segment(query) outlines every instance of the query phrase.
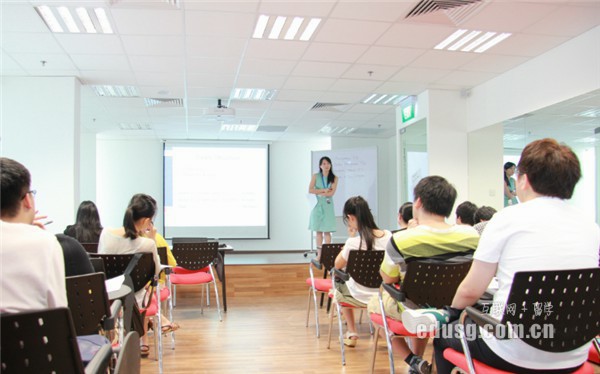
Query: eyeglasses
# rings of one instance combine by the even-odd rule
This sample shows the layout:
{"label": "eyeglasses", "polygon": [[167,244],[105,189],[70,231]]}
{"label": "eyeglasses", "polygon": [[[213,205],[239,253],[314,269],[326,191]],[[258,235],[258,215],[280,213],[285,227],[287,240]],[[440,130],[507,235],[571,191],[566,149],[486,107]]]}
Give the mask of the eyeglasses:
{"label": "eyeglasses", "polygon": [[35,197],[35,196],[37,192],[36,190],[30,190],[26,192],[22,197],[23,200],[27,195],[28,194],[30,194]]}

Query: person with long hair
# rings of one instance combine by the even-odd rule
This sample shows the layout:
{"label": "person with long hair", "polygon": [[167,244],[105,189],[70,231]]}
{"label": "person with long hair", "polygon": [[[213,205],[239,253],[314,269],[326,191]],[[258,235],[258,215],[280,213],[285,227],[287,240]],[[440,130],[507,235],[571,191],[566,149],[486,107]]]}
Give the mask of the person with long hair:
{"label": "person with long hair", "polygon": [[[123,226],[118,228],[113,229],[105,228],[102,232],[100,236],[98,248],[98,253],[103,254],[153,253],[156,274],[160,274],[160,261],[155,240],[156,236],[156,229],[153,222],[156,212],[156,200],[150,196],[145,194],[136,194],[131,199],[126,210],[123,220]],[[177,330],[180,326],[175,323],[171,323],[164,315],[161,317],[164,324],[161,328],[162,333],[166,333]],[[147,334],[145,333],[141,338],[141,353],[144,358],[149,355],[149,347],[147,343]],[[142,289],[136,293],[136,300],[139,306],[143,305],[146,294],[146,290]],[[143,327],[146,332],[149,321],[147,317]]]}
{"label": "person with long hair", "polygon": [[331,233],[336,231],[336,225],[334,209],[333,198],[337,188],[338,178],[333,172],[331,159],[326,156],[322,156],[319,162],[320,172],[312,175],[311,181],[309,187],[309,193],[314,194],[317,198],[317,203],[311,212],[309,225],[309,229],[316,232],[316,236],[317,258],[320,258],[320,251],[323,244],[331,243]]}
{"label": "person with long hair", "polygon": [[504,171],[504,206],[514,205],[518,203],[516,191],[515,181],[512,177],[516,171],[516,165],[511,162],[506,162],[503,167]]}
{"label": "person with long hair", "polygon": [[[392,236],[391,232],[387,230],[382,230],[377,227],[367,201],[359,195],[348,199],[345,204],[343,209],[344,221],[348,229],[349,236],[342,250],[335,260],[335,268],[342,269],[346,267],[351,250],[384,250],[389,242]],[[367,288],[357,283],[351,278],[344,283],[335,282],[335,290],[334,294],[337,302],[342,302],[359,307],[366,307],[370,298],[378,292],[377,288]],[[343,308],[342,312],[347,324],[347,331],[345,335],[344,344],[352,347],[356,346],[358,336],[355,324],[353,309],[349,308]]]}
{"label": "person with long hair", "polygon": [[97,243],[103,228],[101,224],[97,206],[91,201],[87,200],[80,203],[77,213],[75,224],[69,226],[64,230],[64,234],[74,238],[81,243]]}

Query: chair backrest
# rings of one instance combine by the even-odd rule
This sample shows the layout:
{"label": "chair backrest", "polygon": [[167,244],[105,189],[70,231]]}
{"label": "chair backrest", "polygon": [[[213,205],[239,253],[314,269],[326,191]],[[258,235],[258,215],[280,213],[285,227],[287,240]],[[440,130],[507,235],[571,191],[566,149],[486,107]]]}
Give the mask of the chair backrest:
{"label": "chair backrest", "polygon": [[141,370],[140,353],[140,338],[138,332],[132,331],[125,336],[124,341],[115,366],[114,374],[139,374]]}
{"label": "chair backrest", "polygon": [[168,265],[168,258],[167,251],[167,247],[157,247],[158,256],[159,256],[161,264],[164,265]]}
{"label": "chair backrest", "polygon": [[469,271],[472,261],[470,260],[461,263],[451,262],[430,262],[426,260],[418,260],[407,263],[407,270],[405,275],[402,280],[401,290],[409,300],[421,307],[430,307],[441,308],[446,305],[451,305],[453,299],[458,287]]}
{"label": "chair backrest", "polygon": [[[113,278],[127,273],[127,269],[133,283],[134,293],[142,289],[154,278],[155,270],[154,259],[152,253],[144,252],[145,253],[127,254],[91,254],[90,257],[102,258],[104,263],[106,278]],[[137,262],[133,258],[138,258]]]}
{"label": "chair backrest", "polygon": [[90,257],[90,261],[93,267],[95,273],[96,272],[106,273],[105,266],[104,268],[104,263],[102,258],[94,257]]}
{"label": "chair backrest", "polygon": [[[549,352],[566,352],[582,346],[592,340],[596,335],[600,334],[600,268],[569,270],[520,272],[515,273],[506,304],[506,309],[501,322],[523,326],[524,332],[522,340],[530,346]],[[552,331],[552,336],[548,336],[549,332],[544,335],[546,328]],[[534,329],[542,333],[528,333]]]}
{"label": "chair backrest", "polygon": [[81,360],[74,327],[68,307],[10,314],[2,314],[1,319],[1,338],[0,359],[3,374],[46,373],[84,373],[84,368]]}
{"label": "chair backrest", "polygon": [[81,244],[88,253],[92,253],[94,254],[98,252],[98,243],[81,243]]}
{"label": "chair backrest", "polygon": [[338,255],[343,247],[345,243],[330,243],[328,244],[323,244],[321,250],[321,255],[319,261],[323,266],[324,270],[328,273],[334,265],[335,260]]}
{"label": "chair backrest", "polygon": [[218,256],[218,242],[194,242],[178,243],[174,242],[172,252],[179,266],[189,270],[198,270],[203,268],[212,263]]}
{"label": "chair backrest", "polygon": [[381,285],[382,281],[379,270],[384,257],[385,251],[379,250],[350,250],[348,261],[346,267],[346,273],[357,283],[369,288],[377,288]]}
{"label": "chair backrest", "polygon": [[111,314],[109,301],[104,281],[105,277],[103,273],[94,273],[90,274],[66,277],[66,283],[68,303],[75,329],[78,336],[83,335],[87,335],[98,334],[102,327],[102,322]]}

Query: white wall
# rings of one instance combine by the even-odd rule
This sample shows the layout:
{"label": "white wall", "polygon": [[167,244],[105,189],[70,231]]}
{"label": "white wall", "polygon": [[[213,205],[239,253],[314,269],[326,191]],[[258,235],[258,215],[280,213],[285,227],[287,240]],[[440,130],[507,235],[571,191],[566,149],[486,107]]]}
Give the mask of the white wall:
{"label": "white wall", "polygon": [[469,195],[469,200],[479,206],[490,206],[499,211],[503,208],[503,187],[504,183],[502,178],[503,164],[503,128],[502,124],[498,124],[468,133],[468,170],[469,176],[468,183]]}
{"label": "white wall", "polygon": [[80,82],[74,77],[27,78],[17,77],[2,77],[1,82],[2,94],[0,154],[20,162],[28,168],[32,176],[32,188],[37,190],[36,207],[40,213],[46,215],[55,222],[46,228],[51,232],[62,232],[67,225],[72,223],[74,210],[79,203],[79,176]]}
{"label": "white wall", "polygon": [[[80,201],[89,200],[96,202],[96,133],[81,133],[81,138],[80,167],[80,178],[79,182],[80,190]],[[75,214],[73,217],[73,222],[75,219]]]}

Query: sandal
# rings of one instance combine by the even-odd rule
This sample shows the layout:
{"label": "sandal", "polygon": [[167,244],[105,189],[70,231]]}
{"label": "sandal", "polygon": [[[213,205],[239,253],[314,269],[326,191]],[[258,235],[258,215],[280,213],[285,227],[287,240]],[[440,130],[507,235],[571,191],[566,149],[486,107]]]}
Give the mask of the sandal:
{"label": "sandal", "polygon": [[357,343],[358,338],[358,334],[353,332],[347,331],[345,335],[344,341],[344,345],[351,347],[355,347]]}
{"label": "sandal", "polygon": [[162,335],[163,334],[167,334],[175,331],[179,329],[181,327],[175,322],[170,323],[172,324],[164,325],[161,328]]}
{"label": "sandal", "polygon": [[146,345],[142,344],[141,346],[140,344],[140,353],[142,358],[148,357],[149,356],[149,352],[150,350],[148,345]]}

